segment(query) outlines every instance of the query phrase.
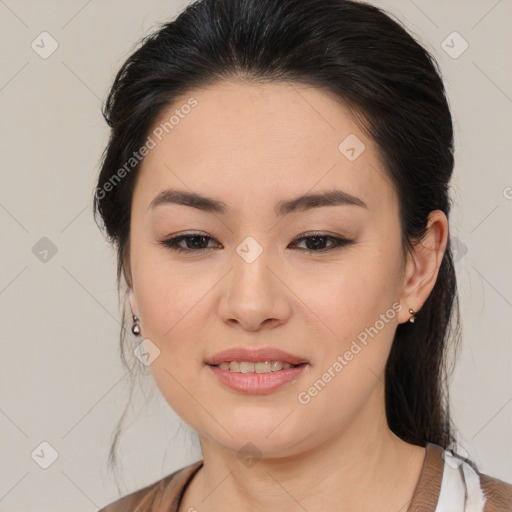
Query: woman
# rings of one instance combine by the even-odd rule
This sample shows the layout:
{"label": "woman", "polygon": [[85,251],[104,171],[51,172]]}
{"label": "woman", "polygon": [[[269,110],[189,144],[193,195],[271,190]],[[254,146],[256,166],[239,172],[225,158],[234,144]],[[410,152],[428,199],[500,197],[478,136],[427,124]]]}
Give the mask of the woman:
{"label": "woman", "polygon": [[103,511],[339,510],[476,511],[512,510],[512,485],[480,473],[473,462],[456,455],[445,382],[445,358],[450,342],[456,342],[457,290],[449,236],[449,184],[454,164],[452,120],[436,62],[398,23],[371,5],[342,0],[203,0],[190,5],[176,20],[161,27],[121,66],[103,112],[112,130],[97,185],[94,205],[118,254],[118,284],[125,280],[134,337],[121,343],[148,367],[168,405],[199,434],[203,459],[110,504]]}

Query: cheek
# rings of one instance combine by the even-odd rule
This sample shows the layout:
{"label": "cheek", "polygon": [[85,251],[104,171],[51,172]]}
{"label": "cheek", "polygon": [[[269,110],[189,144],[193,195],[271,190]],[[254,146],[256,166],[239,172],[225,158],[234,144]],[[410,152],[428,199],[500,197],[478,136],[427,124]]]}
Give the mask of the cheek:
{"label": "cheek", "polygon": [[[339,426],[348,424],[367,403],[375,389],[383,379],[384,370],[396,327],[397,317],[397,305],[387,287],[385,274],[380,274],[380,281],[374,273],[352,271],[322,286],[316,286],[316,293],[311,293],[305,301],[323,322],[315,321],[318,327],[322,326],[322,335],[317,334],[315,341],[315,351],[316,363],[303,387],[297,391],[297,399],[299,410],[311,417],[325,416],[327,410],[330,418],[322,428],[331,431],[334,436]],[[308,324],[314,322],[312,317]]]}
{"label": "cheek", "polygon": [[343,265],[330,269],[324,273],[316,273],[314,278],[308,277],[302,285],[301,296],[306,304],[323,320],[331,339],[339,339],[342,344],[354,338],[361,332],[373,325],[388,311],[384,329],[379,323],[378,327],[386,331],[392,330],[393,319],[396,325],[396,312],[393,308],[397,295],[397,277],[395,259],[397,255],[388,253],[384,256],[378,251],[369,251],[360,251],[352,258],[347,258]]}
{"label": "cheek", "polygon": [[201,393],[197,386],[198,372],[203,371],[204,343],[200,327],[206,320],[198,317],[204,313],[202,300],[207,298],[208,289],[212,287],[197,279],[188,277],[186,272],[176,273],[171,270],[169,265],[151,265],[137,276],[137,294],[141,308],[141,316],[143,320],[142,333],[144,338],[148,338],[159,347],[160,354],[152,363],[149,368],[156,385],[164,398],[171,407],[184,421],[188,422],[201,415],[201,410],[197,409],[198,403],[191,397],[200,397]]}
{"label": "cheek", "polygon": [[137,295],[142,319],[146,329],[143,334],[153,336],[162,343],[167,344],[178,338],[177,331],[182,336],[181,330],[184,323],[189,324],[195,313],[195,310],[200,309],[200,299],[205,296],[211,286],[204,280],[197,279],[192,266],[185,268],[179,265],[170,265],[168,259],[160,258],[149,258],[137,268],[137,274],[135,278]]}
{"label": "cheek", "polygon": [[196,397],[197,391],[195,385],[198,371],[202,368],[204,355],[204,340],[199,336],[204,319],[200,319],[208,292],[212,285],[194,277],[193,271],[179,271],[161,257],[141,261],[135,270],[136,293],[142,320],[141,324],[143,339],[149,338],[160,350],[158,357],[150,364],[149,369],[162,395],[177,414],[188,417],[194,404],[190,399],[190,394]]}
{"label": "cheek", "polygon": [[[396,298],[396,255],[388,253],[384,258],[378,251],[360,251],[357,258],[347,260],[346,266],[316,277],[313,284],[312,280],[303,283],[301,292],[308,307],[302,314],[309,316],[308,324],[314,322],[323,334],[317,337],[317,346],[322,348],[317,351],[318,362],[311,378],[311,382],[318,380],[320,389],[326,384],[321,398],[315,400],[318,407],[333,400],[341,400],[350,407],[356,407],[364,402],[375,386],[384,369],[396,328],[398,316],[401,307]],[[306,311],[315,311],[315,320],[311,314]]]}

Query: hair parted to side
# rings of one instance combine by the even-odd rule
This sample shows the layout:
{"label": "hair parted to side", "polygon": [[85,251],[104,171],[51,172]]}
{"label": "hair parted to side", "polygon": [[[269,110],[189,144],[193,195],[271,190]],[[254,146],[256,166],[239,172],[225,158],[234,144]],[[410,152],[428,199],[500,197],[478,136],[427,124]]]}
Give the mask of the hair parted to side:
{"label": "hair parted to side", "polygon": [[[344,0],[202,0],[191,4],[173,21],[164,24],[142,40],[139,47],[123,64],[115,79],[102,112],[112,131],[104,153],[94,198],[94,216],[100,213],[107,238],[117,249],[117,285],[120,293],[122,279],[131,286],[128,257],[131,201],[139,164],[106,193],[104,186],[144,143],[150,131],[165,109],[193,89],[233,79],[256,83],[282,82],[306,84],[330,91],[348,106],[359,126],[375,142],[386,171],[398,194],[404,256],[426,234],[428,214],[437,208],[450,216],[449,184],[454,166],[452,120],[439,68],[434,58],[396,21],[379,9],[366,3]],[[385,372],[385,392],[386,412],[390,429],[404,441],[423,446],[430,442],[446,447],[455,442],[448,397],[448,347],[457,348],[460,328],[456,277],[449,239],[434,288],[412,323],[398,325]],[[128,289],[124,293],[120,348],[123,364],[129,369],[124,353],[129,340],[125,340],[126,300]],[[126,409],[117,428],[109,462],[115,465],[116,445]]]}

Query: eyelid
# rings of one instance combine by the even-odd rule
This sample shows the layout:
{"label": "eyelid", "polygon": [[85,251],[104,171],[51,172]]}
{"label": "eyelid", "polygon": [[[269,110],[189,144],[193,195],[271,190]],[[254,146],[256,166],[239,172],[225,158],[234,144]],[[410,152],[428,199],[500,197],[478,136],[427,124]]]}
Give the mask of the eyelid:
{"label": "eyelid", "polygon": [[316,251],[307,249],[300,249],[300,250],[310,254],[320,253],[326,253],[355,243],[355,240],[339,235],[328,233],[330,232],[318,231],[308,231],[297,236],[293,241],[294,244],[310,238],[324,238],[334,243],[329,248]]}
{"label": "eyelid", "polygon": [[[315,250],[299,248],[300,252],[305,252],[309,254],[321,253],[327,253],[355,243],[355,240],[347,238],[343,236],[329,233],[324,231],[315,230],[313,231],[307,231],[297,235],[291,243],[295,246],[299,243],[306,239],[315,238],[323,238],[332,242],[330,247],[326,249]],[[197,232],[187,232],[180,234],[171,236],[157,242],[176,253],[199,254],[209,251],[213,248],[193,249],[183,248],[178,245],[181,241],[192,238],[201,237],[215,241],[214,238],[205,233]]]}

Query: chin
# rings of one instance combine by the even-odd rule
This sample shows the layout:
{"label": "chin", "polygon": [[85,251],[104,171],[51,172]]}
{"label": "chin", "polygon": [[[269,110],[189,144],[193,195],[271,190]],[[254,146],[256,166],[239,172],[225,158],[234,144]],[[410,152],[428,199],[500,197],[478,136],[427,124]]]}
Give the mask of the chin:
{"label": "chin", "polygon": [[[241,418],[224,420],[221,416],[216,416],[216,420],[222,425],[226,425],[227,432],[215,422],[215,432],[205,432],[207,438],[216,440],[215,442],[236,453],[254,450],[260,457],[275,458],[292,454],[292,448],[300,444],[305,435],[304,431],[292,421],[290,416],[283,421],[286,414],[280,418],[268,419],[264,421],[250,422]],[[285,425],[289,420],[291,424]]]}

